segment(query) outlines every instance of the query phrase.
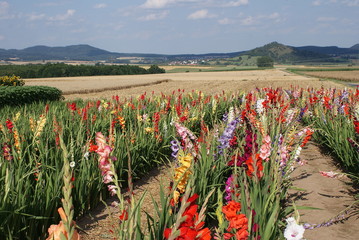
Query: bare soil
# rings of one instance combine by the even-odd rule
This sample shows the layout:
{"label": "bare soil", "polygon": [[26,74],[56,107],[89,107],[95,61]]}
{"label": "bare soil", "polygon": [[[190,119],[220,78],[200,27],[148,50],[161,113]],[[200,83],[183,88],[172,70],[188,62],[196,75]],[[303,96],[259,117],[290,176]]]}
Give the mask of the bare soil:
{"label": "bare soil", "polygon": [[[297,206],[303,206],[317,208],[319,210],[299,210],[301,223],[320,224],[330,221],[354,202],[354,195],[357,191],[352,187],[350,179],[346,176],[334,179],[321,176],[320,171],[327,171],[342,172],[335,165],[332,157],[322,152],[318,146],[311,142],[307,147],[302,150],[301,155],[301,159],[309,162],[305,165],[299,167],[293,172],[292,177],[294,181],[294,186],[298,188],[304,189],[304,191],[298,191],[292,190],[292,196]],[[334,239],[358,240],[358,234],[359,219],[358,210],[358,204],[356,208],[350,208],[349,212],[344,216],[344,220],[327,227],[321,227],[305,231],[304,237],[309,240]]]}
{"label": "bare soil", "polygon": [[[111,232],[118,223],[119,225],[119,218],[120,214],[117,207],[111,207],[111,203],[117,199],[114,197],[106,200],[106,204],[101,204],[95,209],[77,221],[77,225],[82,229],[81,234],[81,239],[86,240],[115,239]],[[142,208],[142,213],[141,220],[142,226],[146,226],[147,222],[145,213],[147,213],[154,217],[155,211],[153,206],[153,200],[159,203],[160,199],[159,193],[160,185],[162,184],[165,191],[169,184],[173,175],[172,169],[168,164],[153,170],[140,180],[135,182],[134,189],[135,198],[139,198],[146,192]]]}

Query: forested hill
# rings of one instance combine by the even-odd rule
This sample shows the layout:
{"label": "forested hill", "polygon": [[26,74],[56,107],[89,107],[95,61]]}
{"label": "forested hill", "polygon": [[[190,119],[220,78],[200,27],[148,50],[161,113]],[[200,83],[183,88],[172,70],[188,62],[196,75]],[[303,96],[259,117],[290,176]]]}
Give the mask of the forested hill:
{"label": "forested hill", "polygon": [[359,50],[352,48],[326,47],[309,46],[303,47],[294,47],[281,44],[277,42],[273,42],[263,46],[246,52],[243,54],[253,56],[267,56],[271,58],[278,63],[294,63],[317,62],[338,62],[345,61],[351,58],[358,58]]}

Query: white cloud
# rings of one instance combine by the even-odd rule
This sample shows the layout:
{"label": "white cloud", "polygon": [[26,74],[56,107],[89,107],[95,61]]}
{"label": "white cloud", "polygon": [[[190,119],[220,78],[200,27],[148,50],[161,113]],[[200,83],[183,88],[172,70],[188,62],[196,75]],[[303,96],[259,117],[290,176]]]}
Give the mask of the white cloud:
{"label": "white cloud", "polygon": [[146,0],[146,1],[142,6],[142,7],[147,8],[161,8],[165,7],[169,4],[175,2],[175,0]]}
{"label": "white cloud", "polygon": [[282,21],[280,14],[276,12],[273,13],[268,15],[266,15],[248,16],[240,21],[241,25],[248,26],[256,25],[260,24],[263,20],[267,22],[269,21],[278,23],[278,22]]}
{"label": "white cloud", "polygon": [[279,18],[279,14],[276,12],[271,14],[267,17],[270,19],[278,19]]}
{"label": "white cloud", "polygon": [[359,0],[345,0],[341,2],[346,5],[351,7],[354,6],[359,6]]}
{"label": "white cloud", "polygon": [[228,18],[224,18],[219,20],[218,19],[218,23],[224,25],[231,24],[234,22]]}
{"label": "white cloud", "polygon": [[14,15],[9,15],[9,10],[10,4],[6,1],[0,1],[0,19],[9,19],[14,18]]}
{"label": "white cloud", "polygon": [[71,17],[75,14],[76,11],[73,9],[68,9],[66,13],[64,14],[57,15],[54,17],[50,17],[49,20],[54,21],[64,21]]}
{"label": "white cloud", "polygon": [[224,4],[225,7],[237,7],[242,5],[246,5],[250,2],[247,0],[239,0],[235,1],[231,1],[228,3]]}
{"label": "white cloud", "polygon": [[6,38],[2,35],[0,35],[0,41],[5,39]]}
{"label": "white cloud", "polygon": [[320,6],[321,5],[321,1],[319,0],[315,0],[317,1],[313,1],[312,4],[312,5],[316,6]]}
{"label": "white cloud", "polygon": [[250,25],[254,25],[256,23],[256,19],[254,17],[250,16],[246,18],[245,18],[240,21],[241,23],[241,25],[250,26]]}
{"label": "white cloud", "polygon": [[318,17],[317,20],[319,22],[330,22],[335,21],[338,19],[334,17]]}
{"label": "white cloud", "polygon": [[1,1],[0,4],[0,15],[2,15],[7,14],[9,6],[9,3],[5,1]]}
{"label": "white cloud", "polygon": [[146,8],[164,8],[169,6],[172,5],[180,3],[187,3],[200,2],[204,0],[146,0],[146,2],[145,3],[141,5],[141,7]]}
{"label": "white cloud", "polygon": [[107,6],[107,4],[103,3],[99,3],[101,4],[97,4],[93,7],[97,9],[103,8],[106,8]]}
{"label": "white cloud", "polygon": [[40,20],[45,18],[46,16],[45,14],[41,14],[31,13],[33,14],[29,14],[28,17],[29,20],[32,21]]}
{"label": "white cloud", "polygon": [[197,20],[197,19],[212,18],[216,16],[212,14],[211,13],[210,15],[207,9],[201,9],[203,10],[199,10],[195,12],[194,12],[188,16],[188,19]]}
{"label": "white cloud", "polygon": [[316,0],[312,2],[312,5],[316,6],[320,6],[324,4],[336,4],[345,5],[351,7],[359,6],[359,0],[332,0],[324,2],[321,0]]}
{"label": "white cloud", "polygon": [[148,21],[155,20],[164,19],[169,13],[169,11],[162,11],[164,12],[157,13],[153,13],[139,18],[139,20],[144,21]]}

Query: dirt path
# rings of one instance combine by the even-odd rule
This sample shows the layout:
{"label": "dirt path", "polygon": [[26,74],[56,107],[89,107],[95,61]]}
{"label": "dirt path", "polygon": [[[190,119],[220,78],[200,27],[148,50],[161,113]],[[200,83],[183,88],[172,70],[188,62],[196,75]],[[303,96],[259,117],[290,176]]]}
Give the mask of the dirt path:
{"label": "dirt path", "polygon": [[[333,158],[322,153],[317,145],[311,142],[306,148],[302,150],[301,159],[309,162],[306,165],[296,168],[292,175],[294,182],[294,186],[303,189],[307,191],[291,191],[296,200],[296,205],[318,208],[322,210],[299,210],[301,223],[320,224],[329,220],[337,215],[354,202],[353,194],[354,190],[351,186],[351,182],[346,176],[336,179],[324,177],[318,171],[328,171],[341,172],[334,164]],[[348,219],[328,227],[322,227],[311,230],[306,230],[304,236],[308,240],[335,239],[358,240],[359,215],[353,216],[352,214]]]}
{"label": "dirt path", "polygon": [[[117,199],[111,198],[106,200],[107,208],[102,204],[79,220],[76,224],[85,231],[81,233],[81,240],[91,240],[114,239],[114,238],[111,232],[115,225],[119,223],[119,213],[115,207],[111,207],[111,203]],[[172,176],[172,171],[170,166],[163,166],[149,172],[145,177],[140,180],[135,182],[134,187],[135,196],[140,197],[146,190],[146,195],[144,201],[142,210],[152,215],[154,214],[154,210],[151,195],[152,195],[155,201],[160,202],[159,191],[161,183],[164,187],[168,187],[168,185]],[[145,214],[143,214],[141,221],[143,226],[147,225]]]}

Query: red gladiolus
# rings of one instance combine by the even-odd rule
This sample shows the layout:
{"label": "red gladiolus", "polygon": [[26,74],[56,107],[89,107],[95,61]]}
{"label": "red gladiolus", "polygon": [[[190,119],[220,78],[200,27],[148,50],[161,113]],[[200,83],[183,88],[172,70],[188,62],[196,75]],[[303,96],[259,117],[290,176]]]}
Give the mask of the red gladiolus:
{"label": "red gladiolus", "polygon": [[124,209],[122,213],[119,217],[119,218],[121,221],[125,221],[128,220],[128,212],[125,210]]}
{"label": "red gladiolus", "polygon": [[14,126],[11,120],[9,119],[6,120],[6,125],[8,129],[10,132],[11,134],[13,132],[13,128]]}
{"label": "red gladiolus", "polygon": [[9,161],[10,161],[14,158],[11,155],[11,150],[10,145],[9,145],[6,143],[4,143],[3,147],[2,147],[4,159],[8,160]]}
{"label": "red gladiolus", "polygon": [[98,150],[98,146],[94,144],[91,142],[90,141],[89,152],[96,152]]}
{"label": "red gladiolus", "polygon": [[181,121],[179,122],[184,122],[189,118],[187,116],[183,116],[182,117],[181,116],[179,120]]}
{"label": "red gladiolus", "polygon": [[70,103],[72,104],[68,103],[67,105],[69,109],[73,112],[75,112],[77,110],[76,103]]}
{"label": "red gladiolus", "polygon": [[230,139],[229,144],[232,148],[233,147],[237,145],[238,145],[237,139],[236,135],[235,137],[234,135],[232,139]]}
{"label": "red gladiolus", "polygon": [[[262,160],[259,156],[259,154],[257,154],[255,155],[256,163],[256,174],[259,179],[263,176],[263,169]],[[254,170],[255,172],[254,166],[253,159],[251,155],[245,162],[247,167],[247,168],[246,172],[247,176],[252,177],[253,175]]]}
{"label": "red gladiolus", "polygon": [[[188,197],[187,203],[191,203],[190,204],[186,209],[182,215],[182,217],[186,217],[184,221],[180,224],[179,228],[180,234],[179,236],[174,239],[177,240],[210,240],[211,238],[211,233],[209,229],[207,228],[202,229],[204,222],[201,222],[197,223],[198,221],[198,215],[197,211],[199,206],[195,204],[196,199],[198,198],[198,194],[194,194],[194,195],[189,198]],[[167,239],[171,236],[172,230],[171,228],[166,228],[163,234],[165,239]]]}
{"label": "red gladiolus", "polygon": [[[244,214],[236,214],[240,211],[241,207],[240,203],[236,202],[232,200],[227,205],[222,207],[222,211],[229,222],[229,226],[226,230],[230,233],[226,233],[223,235],[224,239],[229,239],[233,237],[234,236],[239,240],[244,240],[248,239],[249,232],[247,231],[248,227],[248,220]],[[235,234],[229,232],[233,231],[231,230],[235,230]]]}
{"label": "red gladiolus", "polygon": [[153,116],[154,127],[154,131],[158,133],[159,132],[159,128],[160,114],[159,112],[155,112]]}
{"label": "red gladiolus", "polygon": [[303,148],[311,138],[312,135],[314,131],[310,129],[307,129],[306,132],[306,136],[303,141],[301,145],[299,146]]}
{"label": "red gladiolus", "polygon": [[354,123],[354,127],[357,134],[359,134],[359,123],[358,119],[355,118],[353,122]]}
{"label": "red gladiolus", "polygon": [[236,216],[238,211],[240,211],[241,207],[241,204],[232,200],[226,206],[222,207],[222,211],[225,215],[227,220],[228,220]]}

